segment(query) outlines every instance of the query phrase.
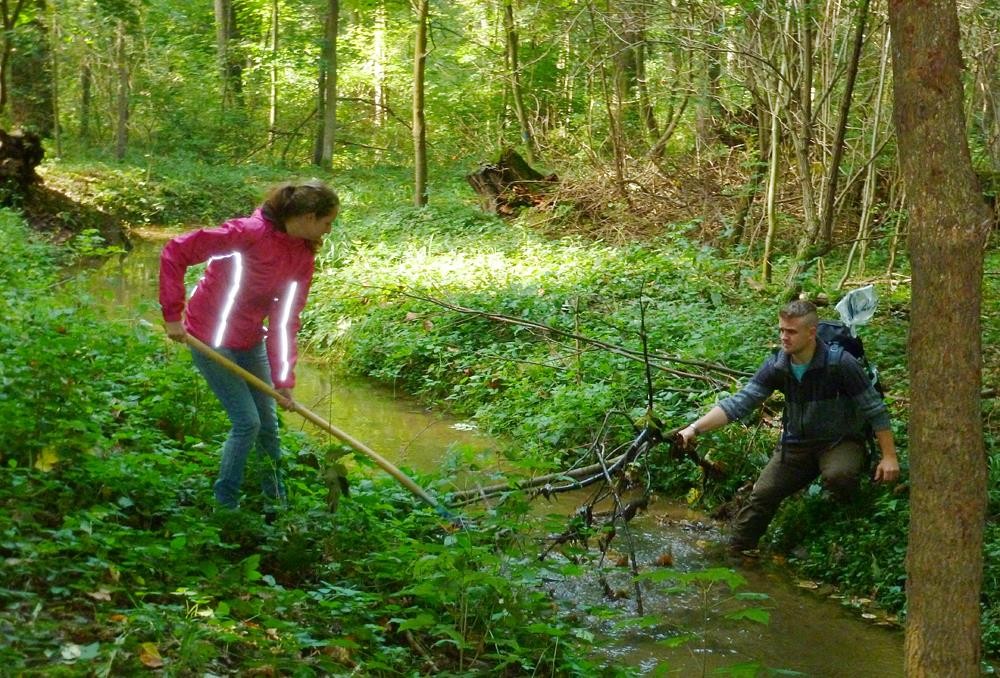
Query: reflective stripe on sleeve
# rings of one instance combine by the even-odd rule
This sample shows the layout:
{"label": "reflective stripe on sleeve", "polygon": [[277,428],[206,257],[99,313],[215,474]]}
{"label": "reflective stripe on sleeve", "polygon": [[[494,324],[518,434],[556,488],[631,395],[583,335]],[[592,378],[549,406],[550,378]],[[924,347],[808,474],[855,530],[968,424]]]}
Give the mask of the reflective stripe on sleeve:
{"label": "reflective stripe on sleeve", "polygon": [[279,328],[279,347],[281,364],[280,377],[280,381],[284,382],[287,378],[290,370],[289,352],[290,342],[290,338],[288,334],[288,326],[298,284],[297,281],[292,281],[290,285],[284,301]]}

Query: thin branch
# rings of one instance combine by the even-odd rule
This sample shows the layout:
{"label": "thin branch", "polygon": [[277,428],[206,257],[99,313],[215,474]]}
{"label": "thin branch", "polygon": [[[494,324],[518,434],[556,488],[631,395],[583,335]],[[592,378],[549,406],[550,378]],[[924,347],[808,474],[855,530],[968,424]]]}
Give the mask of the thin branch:
{"label": "thin branch", "polygon": [[[516,325],[592,345],[612,353],[632,360],[643,361],[643,356],[640,352],[526,319],[460,306],[446,301],[407,291],[399,291],[403,296],[435,304],[444,308],[460,313],[482,317],[497,322]],[[751,376],[751,373],[732,369],[721,365],[701,361],[687,360],[656,352],[653,357],[659,360],[700,367],[720,373],[735,381],[739,378]],[[653,364],[656,369],[680,377],[707,382],[715,386],[729,386],[718,379],[706,374],[697,374]]]}

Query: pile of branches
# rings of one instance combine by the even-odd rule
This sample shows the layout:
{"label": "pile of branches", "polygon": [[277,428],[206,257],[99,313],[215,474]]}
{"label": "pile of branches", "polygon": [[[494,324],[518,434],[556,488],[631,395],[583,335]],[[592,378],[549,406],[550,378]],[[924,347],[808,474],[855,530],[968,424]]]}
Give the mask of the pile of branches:
{"label": "pile of branches", "polygon": [[[571,467],[555,473],[527,479],[514,480],[489,486],[479,486],[452,494],[449,504],[456,507],[479,502],[502,501],[513,493],[526,494],[529,498],[550,497],[559,493],[593,488],[589,497],[572,515],[565,531],[551,537],[538,558],[543,559],[561,545],[573,543],[587,547],[590,535],[598,534],[597,544],[603,561],[618,533],[624,534],[629,554],[627,558],[634,575],[638,575],[638,563],[628,525],[649,503],[653,483],[650,470],[655,464],[654,450],[665,445],[672,461],[689,460],[701,468],[706,479],[718,479],[726,475],[722,466],[698,455],[692,445],[685,446],[678,429],[667,430],[654,413],[653,368],[687,378],[704,380],[715,386],[725,385],[743,374],[720,365],[697,363],[697,372],[663,364],[672,361],[694,366],[693,362],[662,355],[655,361],[648,348],[645,325],[645,303],[640,303],[642,351],[637,351],[595,340],[585,336],[525,319],[467,308],[412,293],[404,293],[411,297],[438,304],[455,312],[483,317],[498,322],[518,325],[548,335],[590,344],[600,349],[643,362],[646,380],[646,413],[637,421],[628,420],[635,436],[629,443],[615,445],[612,441],[610,421],[616,417],[628,417],[627,413],[615,411],[607,413],[596,437]],[[638,612],[642,615],[642,599],[637,576],[633,578]],[[601,582],[607,596],[617,597],[602,573]],[[596,507],[609,501],[613,507],[610,512],[600,513]]]}

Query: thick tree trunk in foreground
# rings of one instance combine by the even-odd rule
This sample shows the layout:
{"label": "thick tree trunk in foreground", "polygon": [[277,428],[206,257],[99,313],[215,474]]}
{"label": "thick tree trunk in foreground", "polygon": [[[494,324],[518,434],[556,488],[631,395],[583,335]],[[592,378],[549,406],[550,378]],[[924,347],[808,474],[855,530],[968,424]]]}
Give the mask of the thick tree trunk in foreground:
{"label": "thick tree trunk in foreground", "polygon": [[911,517],[907,563],[908,615],[905,648],[907,676],[974,676],[980,674],[980,593],[982,573],[982,547],[987,481],[980,403],[981,377],[981,288],[984,244],[990,221],[971,165],[964,116],[956,0],[890,1],[896,126],[902,175],[906,185],[910,222],[909,251],[913,270],[909,363],[911,390],[922,395],[912,401],[910,419]]}

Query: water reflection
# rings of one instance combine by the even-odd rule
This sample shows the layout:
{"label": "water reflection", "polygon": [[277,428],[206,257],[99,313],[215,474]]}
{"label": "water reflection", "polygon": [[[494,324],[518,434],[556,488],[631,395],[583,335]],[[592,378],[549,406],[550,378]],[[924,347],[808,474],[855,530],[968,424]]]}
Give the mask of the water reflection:
{"label": "water reflection", "polygon": [[[769,563],[729,562],[723,559],[723,537],[715,522],[672,502],[659,502],[629,524],[640,571],[667,571],[658,562],[672,562],[673,571],[690,572],[730,566],[747,581],[737,592],[766,593],[766,601],[736,601],[730,588],[718,582],[705,591],[695,586],[672,592],[676,584],[670,581],[642,583],[644,615],[655,619],[647,626],[623,627],[620,617],[605,621],[598,612],[602,604],[637,617],[630,570],[608,559],[603,566],[604,577],[611,590],[628,597],[606,602],[596,563],[586,568],[584,576],[562,577],[553,573],[552,591],[564,604],[577,609],[600,638],[594,651],[614,664],[640,668],[643,673],[678,676],[714,675],[715,670],[755,661],[765,668],[760,675],[776,675],[767,670],[794,671],[801,675],[829,678],[896,678],[903,675],[903,635],[898,629],[881,627],[861,621],[857,612],[818,592],[805,591],[791,579],[788,570]],[[771,620],[765,625],[746,620],[726,620],[725,614],[747,605],[767,609]],[[668,647],[669,639],[690,633],[696,637],[678,647]],[[624,534],[619,533],[613,545],[619,555],[628,551]],[[556,515],[573,512],[572,498],[564,498]]]}

